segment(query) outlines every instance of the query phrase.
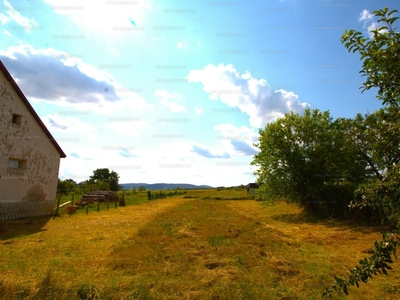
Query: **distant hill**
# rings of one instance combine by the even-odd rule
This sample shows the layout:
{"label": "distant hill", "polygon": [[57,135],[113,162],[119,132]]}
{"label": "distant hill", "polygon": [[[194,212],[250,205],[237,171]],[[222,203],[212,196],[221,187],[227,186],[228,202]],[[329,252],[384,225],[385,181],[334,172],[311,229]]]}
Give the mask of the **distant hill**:
{"label": "distant hill", "polygon": [[175,189],[179,187],[181,189],[206,189],[213,188],[212,186],[204,185],[183,184],[163,183],[148,184],[146,183],[126,183],[124,184],[120,184],[123,188],[125,190],[130,189],[134,188],[132,187],[138,188],[142,186],[146,188],[146,190],[160,190]]}

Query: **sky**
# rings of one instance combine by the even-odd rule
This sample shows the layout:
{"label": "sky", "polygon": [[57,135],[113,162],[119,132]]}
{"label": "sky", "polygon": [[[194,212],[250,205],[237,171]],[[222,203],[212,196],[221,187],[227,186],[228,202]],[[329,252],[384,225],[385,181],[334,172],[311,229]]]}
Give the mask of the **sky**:
{"label": "sky", "polygon": [[0,0],[0,58],[66,155],[60,162],[59,179],[73,179],[78,182],[86,181],[96,168],[108,168],[120,174],[119,183],[184,183],[215,186],[234,186],[256,181],[255,166],[249,165],[259,150],[257,146],[259,129],[292,111],[301,114],[307,109],[329,110],[333,118],[353,118],[358,113],[370,113],[382,107],[374,90],[361,93],[363,78],[359,73],[361,64],[358,54],[349,53],[339,39],[346,29],[357,29],[367,36],[377,25],[377,20],[371,13],[386,6],[398,10],[398,0],[341,0],[337,1],[313,0],[212,1],[204,0],[69,0]]}

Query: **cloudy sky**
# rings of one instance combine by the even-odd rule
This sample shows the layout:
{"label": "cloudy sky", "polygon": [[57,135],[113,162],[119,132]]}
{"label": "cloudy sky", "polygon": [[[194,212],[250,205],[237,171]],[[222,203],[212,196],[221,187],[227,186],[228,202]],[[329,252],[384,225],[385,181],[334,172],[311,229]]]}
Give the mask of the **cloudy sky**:
{"label": "cloudy sky", "polygon": [[8,69],[41,118],[67,155],[61,162],[60,179],[71,178],[79,182],[85,180],[98,168],[108,168],[120,174],[120,183],[142,182],[151,183],[184,183],[231,186],[255,181],[254,168],[249,165],[258,150],[253,144],[257,142],[259,128],[291,111],[301,114],[306,108],[329,110],[334,117],[353,117],[358,113],[372,112],[381,107],[373,91],[359,93],[363,79],[359,73],[361,65],[358,54],[349,54],[339,40],[345,29],[358,29],[366,35],[378,25],[371,12],[386,6],[396,10],[397,0],[372,1],[282,0],[215,1],[201,0],[81,0],[75,1],[53,0],[0,0],[0,59]]}

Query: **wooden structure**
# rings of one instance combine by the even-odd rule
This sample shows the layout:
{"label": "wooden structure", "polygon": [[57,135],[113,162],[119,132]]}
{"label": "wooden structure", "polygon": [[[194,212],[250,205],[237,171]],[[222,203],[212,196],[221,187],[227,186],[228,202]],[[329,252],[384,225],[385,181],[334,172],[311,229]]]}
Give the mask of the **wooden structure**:
{"label": "wooden structure", "polygon": [[250,183],[246,186],[247,190],[247,193],[254,194],[255,190],[255,189],[259,188],[259,185],[256,183]]}
{"label": "wooden structure", "polygon": [[77,204],[80,205],[85,205],[89,203],[98,202],[116,202],[118,201],[118,197],[115,192],[111,191],[107,191],[97,190],[98,191],[94,191],[87,193],[84,194],[81,199]]}

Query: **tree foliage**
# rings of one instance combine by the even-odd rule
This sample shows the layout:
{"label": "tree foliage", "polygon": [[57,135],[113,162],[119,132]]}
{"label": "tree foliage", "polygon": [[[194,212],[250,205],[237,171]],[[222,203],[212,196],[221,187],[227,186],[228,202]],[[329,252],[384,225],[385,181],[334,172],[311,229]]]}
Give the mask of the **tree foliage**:
{"label": "tree foliage", "polygon": [[88,180],[86,181],[85,181],[80,184],[80,189],[82,193],[86,193],[91,192],[96,190],[111,191],[109,182],[99,181],[93,182]]}
{"label": "tree foliage", "polygon": [[[299,203],[307,208],[318,210],[337,203],[341,199],[334,199],[334,193],[346,193],[345,188],[340,183],[344,181],[358,182],[364,178],[364,174],[359,175],[359,170],[365,170],[366,162],[360,156],[357,148],[346,139],[346,133],[350,122],[345,119],[333,120],[328,111],[322,112],[317,109],[311,110],[307,109],[302,117],[292,112],[260,129],[259,143],[255,145],[261,150],[254,158],[252,164],[259,167],[256,173],[260,186],[261,196],[263,200],[278,198],[285,198],[290,201]],[[347,205],[350,200],[351,191],[347,199]]]}
{"label": "tree foliage", "polygon": [[373,174],[372,178],[356,191],[357,196],[351,206],[360,208],[369,207],[376,213],[376,218],[381,220],[385,224],[395,228],[400,226],[400,198],[397,191],[400,190],[400,176],[399,172],[400,150],[400,111],[399,107],[400,85],[399,79],[400,73],[400,33],[395,31],[394,22],[399,18],[392,15],[398,11],[386,8],[374,11],[374,15],[379,18],[378,22],[381,26],[372,31],[372,38],[364,37],[360,32],[353,30],[346,30],[340,39],[347,49],[353,52],[358,52],[363,63],[360,73],[367,78],[362,87],[364,91],[374,87],[378,88],[377,98],[388,106],[362,119],[359,115],[353,132],[354,142],[359,144],[364,156],[369,163],[369,169]]}
{"label": "tree foliage", "polygon": [[[398,11],[386,8],[374,11],[374,16],[381,18],[377,21],[383,25],[372,31],[372,38],[366,38],[359,32],[354,30],[346,31],[342,36],[341,40],[349,51],[358,52],[363,63],[360,73],[367,78],[363,85],[363,91],[368,90],[374,87],[379,88],[377,97],[383,104],[388,106],[364,118],[358,115],[354,121],[349,136],[353,144],[358,145],[361,153],[368,163],[368,169],[371,175],[365,183],[356,190],[356,196],[350,206],[354,208],[371,209],[375,214],[375,218],[394,229],[400,228],[400,148],[399,99],[400,85],[398,77],[400,73],[400,34],[393,25],[398,18],[392,15]],[[325,290],[324,296],[331,297],[332,291],[348,293],[348,286],[358,286],[360,281],[365,283],[374,275],[385,273],[392,268],[387,264],[392,262],[392,255],[396,257],[396,249],[399,244],[399,240],[395,240],[392,235],[384,234],[381,242],[376,241],[371,257],[359,261],[359,266],[350,270],[350,274],[344,279],[335,276],[335,282],[330,288]]]}
{"label": "tree foliage", "polygon": [[72,179],[66,179],[64,180],[58,179],[57,190],[57,192],[63,195],[67,195],[78,190],[78,186],[76,182]]}
{"label": "tree foliage", "polygon": [[356,119],[352,130],[349,134],[353,143],[358,145],[363,156],[368,163],[368,169],[370,172],[369,180],[357,188],[355,198],[351,203],[350,207],[362,209],[366,207],[373,212],[373,218],[380,221],[383,224],[395,228],[400,228],[400,174],[399,170],[400,148],[400,111],[399,107],[393,105],[388,107],[381,109],[372,114],[368,115],[363,119],[359,114]]}
{"label": "tree foliage", "polygon": [[381,241],[375,241],[374,245],[374,249],[371,250],[371,255],[369,258],[365,258],[359,261],[359,265],[351,269],[345,279],[335,276],[335,282],[330,288],[326,288],[323,296],[331,298],[333,292],[339,293],[343,292],[348,296],[348,287],[353,286],[359,287],[359,282],[367,283],[369,279],[373,279],[373,275],[383,274],[388,275],[387,270],[392,270],[392,266],[387,265],[393,263],[392,256],[396,257],[396,249],[399,244],[399,239],[395,240],[392,234],[383,234],[383,237]]}
{"label": "tree foliage", "polygon": [[374,11],[373,14],[381,19],[377,21],[383,25],[371,31],[372,38],[365,37],[361,32],[354,30],[346,30],[341,39],[348,51],[357,52],[360,54],[360,58],[363,62],[360,73],[367,78],[362,87],[362,91],[368,90],[374,87],[378,87],[378,93],[377,98],[384,103],[382,104],[399,105],[400,85],[400,72],[400,34],[393,25],[398,18],[392,15],[398,10],[390,10],[387,6],[383,9]]}
{"label": "tree foliage", "polygon": [[119,182],[119,176],[117,172],[113,171],[111,171],[107,168],[100,168],[93,171],[93,176],[92,174],[87,182],[92,184],[95,183],[104,182],[109,184],[109,189],[112,191],[117,191],[120,189]]}
{"label": "tree foliage", "polygon": [[371,177],[375,178],[380,181],[384,180],[385,174],[399,162],[400,156],[400,127],[400,109],[396,106],[391,106],[380,109],[371,114],[368,114],[364,117],[358,114],[355,119],[350,121],[351,123],[347,136],[350,142],[359,150],[361,155],[367,162]]}

